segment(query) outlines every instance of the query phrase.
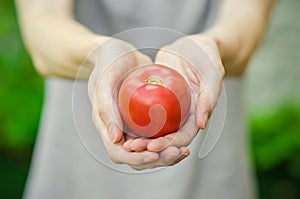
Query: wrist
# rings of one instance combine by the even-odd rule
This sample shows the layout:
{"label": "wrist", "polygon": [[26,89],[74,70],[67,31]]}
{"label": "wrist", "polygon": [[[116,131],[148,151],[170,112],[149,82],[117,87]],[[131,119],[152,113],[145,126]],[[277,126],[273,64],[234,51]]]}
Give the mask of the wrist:
{"label": "wrist", "polygon": [[217,25],[205,32],[204,34],[209,37],[213,39],[216,43],[217,44],[221,59],[225,69],[225,72],[226,76],[240,76],[243,72],[246,64],[248,60],[244,50],[242,47],[243,45],[240,32],[237,27],[232,26],[228,25],[227,26],[221,25]]}

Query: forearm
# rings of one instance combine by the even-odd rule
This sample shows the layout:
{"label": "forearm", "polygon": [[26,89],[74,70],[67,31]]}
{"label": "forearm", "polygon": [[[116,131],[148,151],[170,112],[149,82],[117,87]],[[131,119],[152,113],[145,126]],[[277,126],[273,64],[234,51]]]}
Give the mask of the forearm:
{"label": "forearm", "polygon": [[242,75],[254,51],[261,40],[266,29],[274,0],[225,0],[221,9],[221,12],[215,26],[206,32],[213,38],[217,41],[217,42],[224,67],[226,76],[238,76]]}
{"label": "forearm", "polygon": [[[16,3],[22,32],[25,44],[33,60],[36,69],[44,76],[57,76],[67,78],[75,78],[78,70],[85,57],[89,52],[93,48],[105,38],[95,34],[73,19],[72,10],[72,0],[43,1],[27,0],[17,0]],[[87,78],[92,68],[90,67],[86,67],[80,78]]]}

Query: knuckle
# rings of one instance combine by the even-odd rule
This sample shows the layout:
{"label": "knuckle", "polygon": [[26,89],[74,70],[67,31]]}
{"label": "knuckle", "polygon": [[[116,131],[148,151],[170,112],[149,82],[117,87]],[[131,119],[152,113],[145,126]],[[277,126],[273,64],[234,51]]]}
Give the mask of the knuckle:
{"label": "knuckle", "polygon": [[166,136],[164,140],[166,145],[166,147],[170,146],[176,143],[175,142],[177,136],[173,137]]}
{"label": "knuckle", "polygon": [[137,171],[140,171],[144,169],[145,168],[139,167],[141,166],[129,165],[131,168]]}
{"label": "knuckle", "polygon": [[109,156],[112,161],[117,164],[121,164],[124,162],[121,162],[118,158],[113,155],[110,154]]}
{"label": "knuckle", "polygon": [[46,65],[42,58],[38,56],[34,55],[33,54],[32,59],[33,63],[37,72],[41,75],[45,77],[50,76],[51,74],[49,70],[50,69],[47,69]]}
{"label": "knuckle", "polygon": [[143,162],[142,159],[138,158],[140,159],[133,159],[131,162],[132,166],[134,166],[138,167],[142,166],[143,163],[141,162]]}
{"label": "knuckle", "polygon": [[186,132],[190,130],[190,129],[185,128],[183,129],[182,129],[179,131],[177,136],[176,137],[177,142],[173,141],[177,144],[175,145],[179,147],[184,146],[188,146],[191,142],[193,138],[190,132]]}
{"label": "knuckle", "polygon": [[105,106],[99,106],[98,109],[98,115],[102,118],[100,119],[104,119],[104,117],[107,112],[107,110],[103,107]]}
{"label": "knuckle", "polygon": [[108,110],[107,111],[105,107],[104,109],[102,105],[101,107],[98,108],[98,112],[97,113],[102,121],[104,122],[106,126],[109,126],[110,124],[109,120],[107,116]]}

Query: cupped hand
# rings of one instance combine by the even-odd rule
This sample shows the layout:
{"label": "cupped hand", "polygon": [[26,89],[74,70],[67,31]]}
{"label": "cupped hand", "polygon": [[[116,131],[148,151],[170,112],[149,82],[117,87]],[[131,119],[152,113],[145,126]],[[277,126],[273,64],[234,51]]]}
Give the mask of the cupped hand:
{"label": "cupped hand", "polygon": [[116,101],[114,98],[116,86],[124,75],[133,68],[140,65],[151,63],[151,59],[138,51],[131,45],[123,41],[111,38],[100,45],[90,54],[88,59],[94,67],[94,69],[91,74],[88,83],[88,92],[92,107],[92,115],[94,123],[100,135],[110,157],[115,163],[124,163],[134,165],[140,165],[154,161],[159,158],[157,153],[150,152],[146,151],[137,153],[129,152],[123,149],[122,145],[125,140],[123,134],[123,128],[121,119],[119,115],[116,111]]}
{"label": "cupped hand", "polygon": [[161,151],[171,146],[179,148],[182,147],[187,147],[195,137],[200,129],[204,129],[213,110],[216,105],[223,86],[223,80],[225,73],[218,49],[217,42],[207,35],[201,34],[203,35],[193,35],[181,38],[170,45],[163,47],[158,53],[156,57],[156,63],[164,64],[178,70],[186,77],[190,85],[193,98],[193,103],[191,109],[190,116],[184,124],[178,131],[162,137],[154,139],[141,138],[132,140],[130,139],[124,143],[125,150],[138,151],[146,150],[156,152]]}
{"label": "cupped hand", "polygon": [[125,129],[123,129],[122,121],[118,111],[116,97],[119,85],[123,77],[131,70],[138,66],[152,63],[151,59],[134,48],[132,45],[120,40],[114,39],[109,39],[97,47],[90,55],[88,59],[91,65],[94,65],[94,69],[90,76],[88,84],[88,90],[92,108],[92,115],[94,123],[101,137],[109,156],[113,162],[120,164],[127,164],[131,167],[137,170],[159,167],[173,164],[177,161],[189,155],[189,150],[185,147],[170,147],[158,153],[146,150],[138,151],[129,151],[124,149],[123,145],[127,139],[133,140],[139,138],[134,138],[124,133]]}

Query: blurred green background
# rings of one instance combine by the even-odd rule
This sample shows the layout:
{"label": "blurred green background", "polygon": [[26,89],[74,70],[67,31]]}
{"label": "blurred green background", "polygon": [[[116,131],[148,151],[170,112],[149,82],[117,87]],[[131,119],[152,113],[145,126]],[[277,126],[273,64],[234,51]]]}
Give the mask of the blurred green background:
{"label": "blurred green background", "polygon": [[[253,160],[255,164],[258,181],[259,194],[262,199],[275,199],[279,198],[300,199],[300,193],[300,77],[300,24],[298,20],[300,5],[300,0],[282,0],[277,3],[269,29],[263,42],[254,57],[245,80],[245,103],[251,139]],[[0,198],[7,199],[21,198],[29,167],[33,147],[37,132],[43,99],[43,80],[34,70],[30,58],[26,52],[21,40],[13,0],[0,0],[0,136]]]}

